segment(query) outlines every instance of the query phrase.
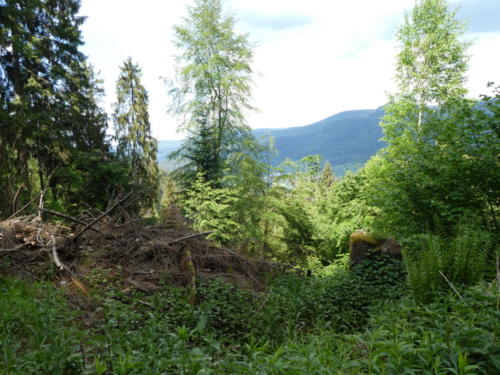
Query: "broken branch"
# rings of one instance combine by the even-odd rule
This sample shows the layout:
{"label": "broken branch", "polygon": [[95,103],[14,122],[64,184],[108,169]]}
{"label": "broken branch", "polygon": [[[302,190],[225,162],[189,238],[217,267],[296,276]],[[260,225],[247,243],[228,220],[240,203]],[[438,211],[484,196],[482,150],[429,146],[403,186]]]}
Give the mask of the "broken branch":
{"label": "broken branch", "polygon": [[31,200],[25,205],[22,208],[15,212],[6,219],[7,220],[12,218],[16,216],[23,211],[28,207],[35,201],[39,198],[42,193],[43,195],[43,192],[40,192],[36,197]]}
{"label": "broken branch", "polygon": [[[68,220],[73,221],[80,224],[87,225],[87,223],[81,220],[62,213],[50,210],[51,209],[42,208],[42,211],[50,214],[64,218]],[[90,229],[97,232],[102,233],[102,231],[96,228],[92,227],[90,227]]]}
{"label": "broken branch", "polygon": [[63,269],[64,271],[65,267],[60,260],[58,256],[56,245],[55,237],[52,235],[51,234],[52,252],[52,257],[55,264],[58,269],[62,271]]}
{"label": "broken branch", "polygon": [[123,198],[114,204],[107,210],[95,219],[90,223],[85,226],[79,233],[72,238],[73,243],[77,238],[78,238],[84,233],[92,227],[92,226],[103,218],[119,205],[126,201],[131,195],[133,191],[131,191]]}
{"label": "broken branch", "polygon": [[0,249],[0,255],[3,254],[14,252],[19,250],[26,245],[24,243],[13,248]]}
{"label": "broken branch", "polygon": [[18,199],[22,189],[25,188],[25,184],[23,182],[18,188],[15,194],[12,205],[12,212],[15,212],[15,209],[17,202]]}
{"label": "broken branch", "polygon": [[205,236],[213,233],[213,231],[206,231],[208,232],[204,232],[190,235],[173,240],[167,242],[167,245],[169,245],[183,241],[189,239],[202,236]]}

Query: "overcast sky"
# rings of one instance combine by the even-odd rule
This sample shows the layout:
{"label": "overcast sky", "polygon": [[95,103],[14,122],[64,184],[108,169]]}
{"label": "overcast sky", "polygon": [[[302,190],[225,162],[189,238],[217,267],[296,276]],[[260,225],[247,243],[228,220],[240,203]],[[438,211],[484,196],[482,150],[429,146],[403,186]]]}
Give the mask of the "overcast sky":
{"label": "overcast sky", "polygon": [[[396,48],[395,31],[402,22],[404,13],[412,8],[415,0],[355,0],[345,1],[323,0],[225,0],[225,7],[236,15],[238,31],[248,33],[251,41],[255,43],[253,104],[260,112],[247,115],[248,123],[252,128],[301,126],[315,122],[343,110],[373,108],[383,105],[394,86],[393,77]],[[174,73],[174,57],[177,52],[172,43],[172,26],[181,23],[191,0],[82,0],[81,14],[88,17],[83,27],[84,45],[83,50],[104,81],[106,96],[104,105],[108,112],[115,97],[115,85],[122,61],[130,55],[143,69],[143,83],[150,95],[150,113],[153,135],[161,139],[180,139],[183,135],[176,133],[177,121],[166,113],[168,98],[160,76],[172,77]],[[500,0],[452,0],[451,5],[460,7],[459,17],[470,22],[467,37],[475,42],[470,51],[471,56],[468,86],[472,98],[486,92],[486,83],[491,80],[500,84]]]}

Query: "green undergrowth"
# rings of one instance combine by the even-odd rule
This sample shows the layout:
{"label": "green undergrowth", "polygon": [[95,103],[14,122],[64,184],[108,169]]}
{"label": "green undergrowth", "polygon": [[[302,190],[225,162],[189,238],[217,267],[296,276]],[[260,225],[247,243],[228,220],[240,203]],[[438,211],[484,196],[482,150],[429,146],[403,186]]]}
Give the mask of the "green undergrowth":
{"label": "green undergrowth", "polygon": [[62,296],[49,284],[36,283],[32,287],[21,281],[0,278],[0,374],[77,374],[82,364],[80,356],[80,345],[85,333],[77,328],[73,322],[75,314],[71,312]]}
{"label": "green undergrowth", "polygon": [[500,371],[498,292],[492,286],[480,284],[470,289],[460,289],[461,298],[454,293],[439,295],[432,304],[418,305],[407,290],[403,269],[399,261],[370,261],[350,271],[344,268],[327,277],[307,277],[296,274],[285,274],[274,277],[264,292],[244,291],[217,279],[199,283],[196,306],[189,304],[189,292],[181,288],[165,286],[155,294],[107,292],[102,295],[93,328],[85,330],[68,306],[64,298],[48,284],[37,284],[31,287],[17,280],[0,280],[0,374],[491,374]]}

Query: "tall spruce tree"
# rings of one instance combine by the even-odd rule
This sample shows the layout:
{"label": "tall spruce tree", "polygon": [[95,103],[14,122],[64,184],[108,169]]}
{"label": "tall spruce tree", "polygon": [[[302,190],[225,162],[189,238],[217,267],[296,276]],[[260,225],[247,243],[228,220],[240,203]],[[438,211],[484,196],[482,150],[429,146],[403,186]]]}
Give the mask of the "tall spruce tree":
{"label": "tall spruce tree", "polygon": [[327,161],[324,166],[323,169],[321,176],[319,180],[320,187],[325,191],[327,191],[335,182],[335,175],[333,171],[333,169],[329,161]]}
{"label": "tall spruce tree", "polygon": [[126,162],[130,167],[134,184],[146,187],[151,191],[145,195],[143,208],[152,208],[157,201],[159,185],[159,173],[157,161],[157,141],[151,134],[148,110],[148,94],[141,82],[141,70],[138,64],[134,64],[130,57],[124,61],[116,87],[117,101],[114,106],[114,113],[115,139],[117,143],[116,153],[118,158]]}
{"label": "tall spruce tree", "polygon": [[181,122],[177,130],[187,132],[187,138],[175,156],[181,157],[186,161],[181,170],[185,176],[192,178],[198,173],[202,173],[206,179],[217,185],[225,165],[228,155],[237,150],[242,139],[249,134],[249,129],[244,120],[244,111],[252,108],[248,101],[250,97],[252,49],[246,35],[240,35],[234,32],[235,19],[222,13],[222,0],[195,0],[195,6],[188,8],[189,15],[184,24],[175,27],[175,43],[181,54],[177,58],[179,63],[176,80],[170,83],[174,86],[170,91],[172,101],[170,112],[178,115]]}
{"label": "tall spruce tree", "polygon": [[53,187],[50,178],[56,169],[61,167],[74,149],[94,149],[105,150],[107,146],[104,135],[106,124],[105,116],[95,102],[95,81],[82,53],[77,50],[82,43],[80,28],[85,18],[78,15],[80,1],[76,0],[6,0],[0,2],[0,114],[0,189],[3,201],[9,202],[21,184],[27,187],[27,193],[35,189],[35,185],[41,188]]}

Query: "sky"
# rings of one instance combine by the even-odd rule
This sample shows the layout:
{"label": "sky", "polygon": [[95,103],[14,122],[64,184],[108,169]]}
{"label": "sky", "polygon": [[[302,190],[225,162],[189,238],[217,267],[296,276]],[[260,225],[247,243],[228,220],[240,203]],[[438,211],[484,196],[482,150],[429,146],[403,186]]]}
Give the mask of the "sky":
{"label": "sky", "polygon": [[[252,105],[259,111],[246,114],[247,122],[253,128],[275,128],[307,125],[344,110],[376,108],[386,103],[388,93],[394,91],[394,64],[397,51],[396,30],[401,25],[405,13],[411,10],[415,0],[354,0],[346,1],[322,0],[225,0],[225,9],[237,18],[237,32],[248,33],[254,48]],[[102,104],[110,114],[112,103],[116,100],[115,88],[120,66],[129,55],[143,70],[142,82],[149,93],[150,104],[149,110],[153,136],[161,140],[183,138],[177,131],[177,119],[167,114],[169,99],[161,77],[174,78],[176,49],[172,42],[174,25],[182,24],[192,0],[82,0],[80,14],[88,17],[82,28],[84,41],[83,51],[103,79],[106,95]],[[449,0],[452,7],[459,7],[458,17],[468,22],[468,31],[465,37],[474,43],[469,52],[471,56],[467,87],[472,98],[488,92],[486,85],[490,80],[500,84],[500,0]]]}

